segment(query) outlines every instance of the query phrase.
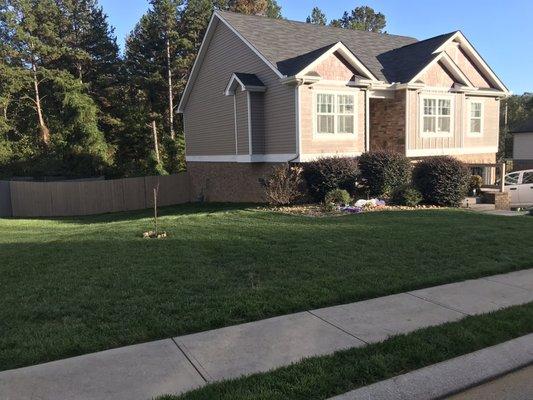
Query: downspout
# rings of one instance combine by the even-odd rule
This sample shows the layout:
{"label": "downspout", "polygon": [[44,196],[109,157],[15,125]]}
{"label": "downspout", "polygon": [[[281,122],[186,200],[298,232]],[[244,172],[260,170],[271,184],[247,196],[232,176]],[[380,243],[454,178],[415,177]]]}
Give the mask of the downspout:
{"label": "downspout", "polygon": [[233,94],[234,102],[234,116],[235,136],[235,149],[236,161],[238,161],[238,137],[237,118],[237,113],[236,94],[236,90]]}
{"label": "downspout", "polygon": [[295,127],[296,137],[295,139],[296,153],[294,158],[287,161],[289,163],[293,162],[299,159],[301,155],[301,143],[300,120],[300,94],[299,89],[303,82],[304,81],[300,79],[296,81],[295,92]]}
{"label": "downspout", "polygon": [[364,91],[365,93],[365,152],[368,152],[370,149],[370,101],[369,97],[368,88]]}

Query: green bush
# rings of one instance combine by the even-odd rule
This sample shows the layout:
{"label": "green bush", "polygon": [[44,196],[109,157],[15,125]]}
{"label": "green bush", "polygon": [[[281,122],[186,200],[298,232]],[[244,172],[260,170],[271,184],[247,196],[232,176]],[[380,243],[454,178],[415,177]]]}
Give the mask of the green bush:
{"label": "green bush", "polygon": [[328,158],[322,158],[315,161],[303,164],[303,174],[308,186],[310,196],[317,202],[322,202],[328,192],[334,189],[343,189],[354,196],[358,177],[357,159],[353,158],[330,157]]}
{"label": "green bush", "polygon": [[329,191],[326,195],[324,201],[324,203],[328,204],[341,205],[346,205],[350,203],[352,199],[347,191],[343,189],[336,189]]}
{"label": "green bush", "polygon": [[421,193],[425,203],[443,206],[458,206],[465,197],[469,186],[470,178],[470,172],[466,165],[457,159],[449,156],[438,156],[425,159],[416,164],[413,173],[413,184]]}
{"label": "green bush", "polygon": [[388,151],[371,151],[363,154],[359,159],[359,166],[361,173],[361,177],[367,186],[371,196],[381,196],[390,197],[393,191],[397,188],[409,184],[411,177],[411,163],[409,159],[402,154]]}
{"label": "green bush", "polygon": [[404,206],[414,207],[421,203],[423,199],[422,195],[417,189],[410,185],[404,185],[394,190],[392,194],[391,199],[392,204]]}

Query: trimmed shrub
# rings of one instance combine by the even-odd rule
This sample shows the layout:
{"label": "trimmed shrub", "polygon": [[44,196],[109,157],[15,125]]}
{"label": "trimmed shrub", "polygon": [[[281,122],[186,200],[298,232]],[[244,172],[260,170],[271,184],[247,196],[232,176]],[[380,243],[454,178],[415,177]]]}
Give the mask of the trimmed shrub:
{"label": "trimmed shrub", "polygon": [[421,203],[423,199],[422,195],[417,189],[410,185],[404,185],[394,190],[392,194],[391,199],[392,204],[403,206],[414,207]]}
{"label": "trimmed shrub", "polygon": [[337,205],[346,205],[350,203],[352,199],[347,191],[343,189],[334,189],[326,194],[324,201],[326,203],[331,203]]}
{"label": "trimmed shrub", "polygon": [[395,189],[409,184],[411,177],[411,171],[412,169],[410,160],[402,154],[388,151],[373,151],[362,154],[359,160],[359,166],[361,173],[361,177],[368,188],[370,196],[381,196],[390,197]]}
{"label": "trimmed shrub", "polygon": [[303,164],[303,175],[308,185],[309,193],[313,200],[318,202],[322,202],[328,192],[334,189],[344,189],[350,194],[355,194],[358,176],[357,160],[355,158],[341,157],[330,157],[328,158],[322,158],[315,161]]}
{"label": "trimmed shrub", "polygon": [[263,180],[267,202],[272,205],[288,205],[296,202],[303,197],[302,188],[303,184],[302,173],[302,168],[295,166],[283,165],[274,168],[271,174]]}
{"label": "trimmed shrub", "polygon": [[413,173],[413,184],[421,193],[426,203],[442,206],[458,206],[465,197],[468,190],[470,179],[470,172],[467,166],[457,159],[449,156],[438,156],[425,159],[416,164]]}

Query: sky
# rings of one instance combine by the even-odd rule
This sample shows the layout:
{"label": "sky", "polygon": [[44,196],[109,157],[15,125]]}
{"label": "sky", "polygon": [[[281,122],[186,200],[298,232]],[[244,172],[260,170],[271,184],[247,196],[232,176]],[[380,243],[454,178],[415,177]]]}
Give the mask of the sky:
{"label": "sky", "polygon": [[[533,0],[447,0],[443,1],[429,0],[367,0],[363,1],[345,0],[277,0],[286,19],[303,21],[309,15],[313,7],[318,6],[324,11],[329,20],[339,18],[345,10],[350,10],[357,6],[367,5],[384,14],[387,19],[386,29],[388,33],[414,37],[420,40],[456,30],[461,30],[500,78],[513,93],[533,92],[533,23],[531,19],[533,12]],[[124,39],[148,7],[148,0],[99,0],[109,18],[110,23],[115,29],[119,44],[123,47]]]}

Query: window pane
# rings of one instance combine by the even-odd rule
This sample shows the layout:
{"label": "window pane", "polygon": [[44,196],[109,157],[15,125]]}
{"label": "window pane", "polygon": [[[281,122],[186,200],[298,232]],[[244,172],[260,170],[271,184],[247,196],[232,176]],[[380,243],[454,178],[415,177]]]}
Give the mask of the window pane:
{"label": "window pane", "polygon": [[533,184],[533,172],[526,172],[523,174],[522,183],[523,184]]}
{"label": "window pane", "polygon": [[450,132],[450,117],[439,117],[438,120],[438,131],[441,132]]}
{"label": "window pane", "polygon": [[433,133],[436,132],[436,124],[435,117],[427,117],[426,115],[423,119],[423,132]]}
{"label": "window pane", "polygon": [[481,120],[479,119],[471,119],[471,121],[470,132],[475,133],[481,133]]}
{"label": "window pane", "polygon": [[436,100],[434,99],[424,99],[424,115],[435,115],[436,113]]}
{"label": "window pane", "polygon": [[350,95],[339,95],[337,99],[338,99],[338,113],[343,114],[353,114],[354,112],[354,96]]}
{"label": "window pane", "polygon": [[510,174],[505,177],[505,181],[504,181],[506,185],[516,185],[518,182],[519,177],[519,173],[514,173]]}
{"label": "window pane", "polygon": [[476,118],[480,118],[481,116],[481,103],[477,102],[478,103],[471,103],[471,117]]}
{"label": "window pane", "polygon": [[317,132],[320,133],[334,133],[334,116],[330,115],[318,115],[317,120]]}
{"label": "window pane", "polygon": [[350,134],[354,133],[354,118],[353,114],[348,116],[338,116],[338,132],[341,133],[350,133]]}
{"label": "window pane", "polygon": [[317,97],[317,109],[318,113],[333,113],[333,110],[334,96],[330,94],[318,94]]}
{"label": "window pane", "polygon": [[439,115],[450,115],[451,103],[452,102],[448,99],[440,99],[438,100],[439,104],[438,111]]}

